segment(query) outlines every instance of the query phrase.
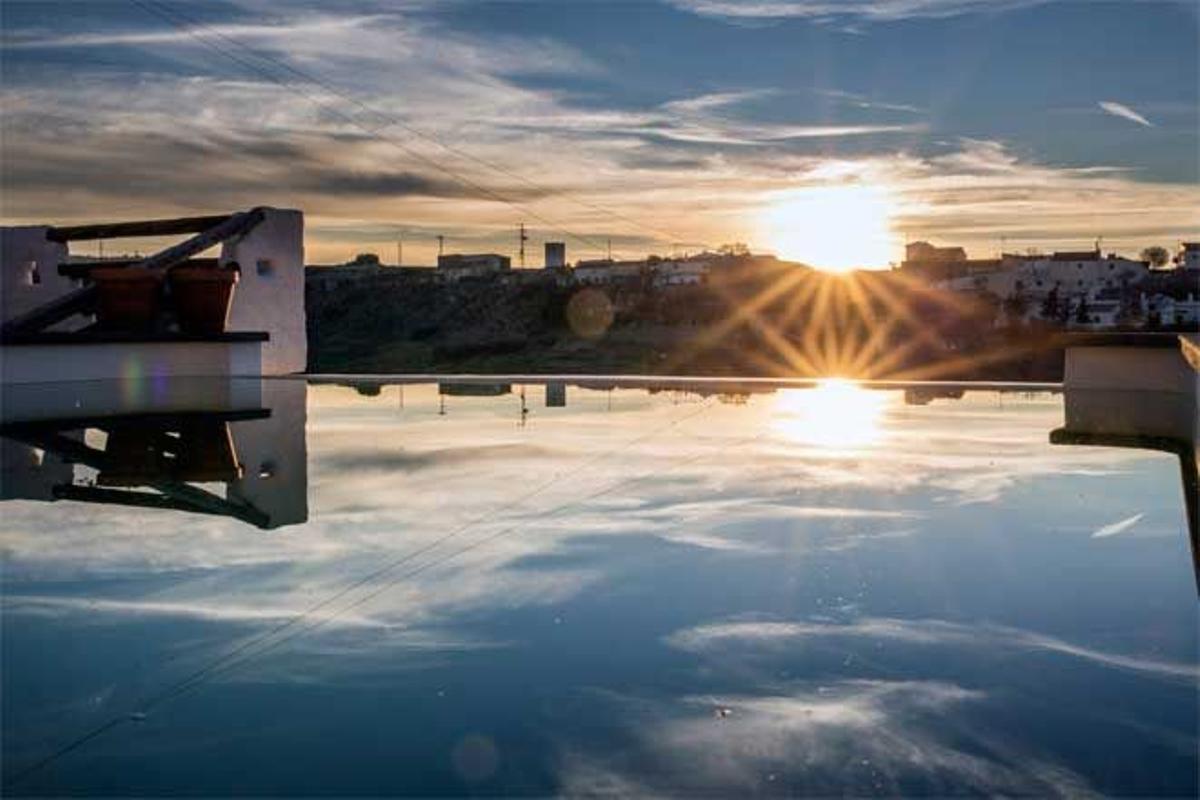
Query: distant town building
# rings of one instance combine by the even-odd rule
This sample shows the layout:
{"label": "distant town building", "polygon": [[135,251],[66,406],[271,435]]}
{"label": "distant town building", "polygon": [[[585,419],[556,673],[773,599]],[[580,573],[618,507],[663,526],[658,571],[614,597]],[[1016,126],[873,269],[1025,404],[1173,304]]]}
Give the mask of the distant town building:
{"label": "distant town building", "polygon": [[438,256],[437,265],[438,272],[452,279],[458,279],[470,277],[478,277],[505,272],[511,270],[511,261],[509,257],[497,254],[452,254]]}
{"label": "distant town building", "polygon": [[1003,299],[1018,294],[1034,300],[1042,300],[1055,290],[1060,298],[1087,296],[1103,289],[1115,289],[1135,283],[1145,277],[1150,270],[1147,262],[1128,259],[1111,253],[1105,256],[1098,250],[1059,252],[1048,255],[1028,255],[1006,254],[999,260],[989,260],[990,269],[973,269],[960,276],[941,281],[942,287],[957,291],[971,290],[989,293]]}
{"label": "distant town building", "polygon": [[1164,294],[1142,295],[1140,299],[1142,316],[1149,327],[1169,326],[1192,326],[1200,323],[1200,302],[1194,294],[1189,294],[1186,299],[1176,299]]}
{"label": "distant town building", "polygon": [[711,260],[702,256],[691,258],[664,260],[652,265],[651,270],[653,285],[657,287],[687,285],[697,285],[706,283],[713,264]]}
{"label": "distant town building", "polygon": [[547,268],[560,268],[566,266],[566,244],[563,242],[545,242],[544,247],[544,266]]}
{"label": "distant town building", "polygon": [[577,282],[587,285],[622,283],[635,283],[640,281],[648,269],[648,262],[643,260],[637,261],[615,261],[607,259],[583,260],[577,262],[574,271],[574,276]]}
{"label": "distant town building", "polygon": [[1185,242],[1181,244],[1178,252],[1174,259],[1177,268],[1189,270],[1200,270],[1200,242]]}

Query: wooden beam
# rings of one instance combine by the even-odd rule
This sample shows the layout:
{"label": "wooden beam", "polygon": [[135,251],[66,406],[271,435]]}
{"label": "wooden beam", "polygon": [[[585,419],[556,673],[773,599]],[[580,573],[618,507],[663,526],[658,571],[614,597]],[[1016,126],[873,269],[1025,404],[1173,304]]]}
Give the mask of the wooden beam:
{"label": "wooden beam", "polygon": [[75,226],[53,227],[47,233],[47,238],[52,241],[63,242],[146,236],[162,236],[201,232],[214,227],[230,218],[229,214],[183,218],[83,225]]}
{"label": "wooden beam", "polygon": [[5,339],[23,333],[38,331],[76,314],[88,312],[94,308],[97,296],[96,287],[90,286],[69,293],[53,301],[38,307],[23,315],[19,315],[0,326],[0,338]]}
{"label": "wooden beam", "polygon": [[265,214],[263,208],[256,208],[246,212],[240,212],[225,219],[218,224],[191,238],[157,253],[132,266],[134,269],[163,270],[182,262],[195,255],[217,244],[246,232],[262,221]]}

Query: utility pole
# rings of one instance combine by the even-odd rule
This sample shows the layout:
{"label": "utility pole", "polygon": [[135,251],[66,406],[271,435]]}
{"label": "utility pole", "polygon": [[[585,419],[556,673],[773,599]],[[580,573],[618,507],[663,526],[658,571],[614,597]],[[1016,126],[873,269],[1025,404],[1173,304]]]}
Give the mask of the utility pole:
{"label": "utility pole", "polygon": [[519,264],[523,269],[525,266],[525,246],[528,239],[525,228],[525,224],[523,222],[519,224],[518,234],[519,246]]}
{"label": "utility pole", "polygon": [[612,263],[612,247],[611,238],[607,238],[607,260]]}
{"label": "utility pole", "polygon": [[444,253],[444,235],[437,235],[438,245],[438,253],[439,259]]}
{"label": "utility pole", "polygon": [[402,257],[402,238],[398,237],[396,242],[397,262],[397,267],[401,267],[403,262]]}

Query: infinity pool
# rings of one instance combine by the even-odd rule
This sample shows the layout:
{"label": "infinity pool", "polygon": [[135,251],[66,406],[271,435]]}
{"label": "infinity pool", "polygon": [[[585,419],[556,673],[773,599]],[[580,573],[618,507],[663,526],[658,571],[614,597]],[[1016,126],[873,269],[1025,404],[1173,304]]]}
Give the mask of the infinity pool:
{"label": "infinity pool", "polygon": [[1049,443],[1064,423],[1064,396],[1044,390],[746,383],[646,386],[600,381],[577,384],[265,382],[245,404],[212,400],[139,414],[46,412],[5,428],[2,609],[3,775],[6,794],[544,795],[548,794],[807,795],[1115,794],[1197,795],[1197,595],[1178,457],[1149,450]]}

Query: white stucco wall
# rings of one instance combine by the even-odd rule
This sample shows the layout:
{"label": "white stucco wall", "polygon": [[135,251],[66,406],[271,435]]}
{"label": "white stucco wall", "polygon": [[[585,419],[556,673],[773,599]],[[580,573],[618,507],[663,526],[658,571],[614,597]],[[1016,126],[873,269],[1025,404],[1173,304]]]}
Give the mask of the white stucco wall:
{"label": "white stucco wall", "polygon": [[267,331],[271,337],[262,350],[262,369],[265,376],[301,372],[305,369],[307,356],[303,235],[304,231],[303,215],[299,210],[267,209],[264,220],[245,235],[222,245],[220,259],[224,264],[235,260],[241,268],[241,277],[234,295],[229,324],[230,331]]}
{"label": "white stucco wall", "polygon": [[[75,289],[75,281],[58,275],[58,264],[66,260],[68,250],[66,244],[48,241],[46,237],[47,226],[0,227],[0,306],[3,322],[12,319]],[[35,269],[38,281],[34,280]]]}
{"label": "white stucco wall", "polygon": [[1066,349],[1064,372],[1064,386],[1071,389],[1125,390],[1135,388],[1145,391],[1172,392],[1195,395],[1200,385],[1200,375],[1188,364],[1179,348],[1158,348],[1111,346],[1071,346]]}

